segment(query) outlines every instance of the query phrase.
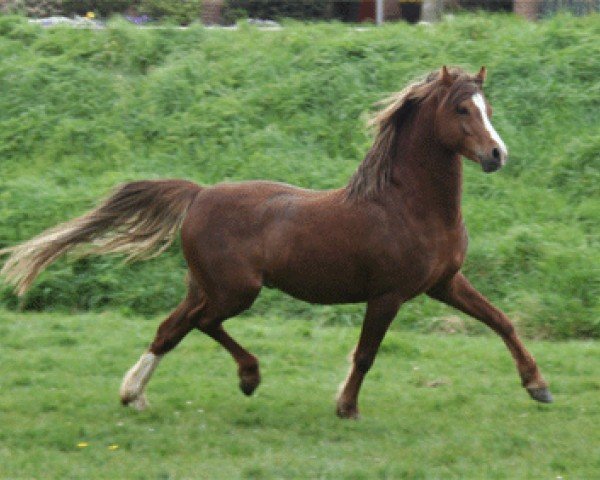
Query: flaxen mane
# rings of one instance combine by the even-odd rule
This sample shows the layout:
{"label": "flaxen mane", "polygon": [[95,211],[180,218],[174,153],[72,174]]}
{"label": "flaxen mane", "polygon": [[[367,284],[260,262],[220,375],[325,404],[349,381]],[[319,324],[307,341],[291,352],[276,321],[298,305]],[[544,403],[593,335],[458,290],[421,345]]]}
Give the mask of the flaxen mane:
{"label": "flaxen mane", "polygon": [[[425,77],[410,84],[401,91],[380,102],[384,107],[369,119],[368,125],[375,129],[375,139],[365,158],[351,178],[347,188],[349,198],[359,198],[376,199],[391,180],[391,174],[392,164],[397,155],[396,146],[397,133],[402,128],[418,106],[420,102],[440,87],[440,71],[433,71]],[[459,68],[452,68],[449,73],[453,80],[463,78],[470,83],[476,80]]]}

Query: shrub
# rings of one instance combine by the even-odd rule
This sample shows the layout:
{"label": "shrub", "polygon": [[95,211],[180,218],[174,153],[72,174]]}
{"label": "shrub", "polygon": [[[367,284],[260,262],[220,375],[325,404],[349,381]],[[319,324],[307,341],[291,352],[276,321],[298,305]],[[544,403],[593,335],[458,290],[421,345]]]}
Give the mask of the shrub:
{"label": "shrub", "polygon": [[182,25],[186,25],[199,18],[201,13],[202,0],[140,0],[139,7],[140,12],[148,15],[153,18],[164,18],[171,19]]}
{"label": "shrub", "polygon": [[322,19],[330,16],[332,3],[330,0],[322,0],[291,2],[267,0],[228,0],[224,15],[227,19],[229,13],[234,12],[236,17],[245,16],[253,18],[277,20],[283,18],[308,19]]}
{"label": "shrub", "polygon": [[75,14],[84,16],[87,12],[91,11],[103,16],[107,16],[116,13],[121,13],[131,6],[136,6],[138,2],[130,0],[44,0],[40,1],[34,0],[7,0],[0,8],[5,13],[18,13],[37,18],[54,16],[58,15],[71,16]]}
{"label": "shrub", "polygon": [[0,5],[0,10],[6,13],[20,13],[32,17],[46,17],[64,14],[63,5],[63,0],[43,0],[39,1],[33,0],[9,0]]}
{"label": "shrub", "polygon": [[75,14],[82,15],[91,11],[102,16],[108,16],[117,13],[121,13],[131,6],[135,6],[137,2],[130,0],[62,0],[63,10],[67,15],[71,15]]}

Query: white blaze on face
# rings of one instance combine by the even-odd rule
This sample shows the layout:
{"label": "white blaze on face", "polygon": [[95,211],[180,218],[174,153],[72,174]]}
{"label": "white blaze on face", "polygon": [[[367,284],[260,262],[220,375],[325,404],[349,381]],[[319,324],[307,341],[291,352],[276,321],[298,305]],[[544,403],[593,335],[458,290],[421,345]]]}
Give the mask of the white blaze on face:
{"label": "white blaze on face", "polygon": [[123,400],[130,401],[134,400],[141,395],[152,374],[162,357],[159,354],[158,356],[150,352],[147,352],[142,355],[138,361],[126,374],[121,385],[120,391],[120,395]]}
{"label": "white blaze on face", "polygon": [[486,129],[490,135],[490,136],[498,145],[503,154],[503,163],[508,153],[507,148],[503,141],[498,134],[491,123],[488,117],[485,102],[482,95],[479,93],[473,95],[472,100],[473,102],[480,112]]}

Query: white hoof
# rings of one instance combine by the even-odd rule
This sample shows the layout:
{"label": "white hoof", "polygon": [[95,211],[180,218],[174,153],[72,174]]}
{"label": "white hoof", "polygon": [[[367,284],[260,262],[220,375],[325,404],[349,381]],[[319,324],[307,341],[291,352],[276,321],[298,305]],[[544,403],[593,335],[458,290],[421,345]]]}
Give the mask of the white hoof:
{"label": "white hoof", "polygon": [[149,404],[144,394],[142,394],[136,398],[130,402],[129,401],[129,405],[138,411],[142,411],[146,409],[149,405]]}
{"label": "white hoof", "polygon": [[148,405],[144,393],[144,389],[162,356],[156,356],[149,351],[141,356],[139,360],[126,374],[121,385],[119,393],[122,405],[130,405],[138,410],[144,410]]}

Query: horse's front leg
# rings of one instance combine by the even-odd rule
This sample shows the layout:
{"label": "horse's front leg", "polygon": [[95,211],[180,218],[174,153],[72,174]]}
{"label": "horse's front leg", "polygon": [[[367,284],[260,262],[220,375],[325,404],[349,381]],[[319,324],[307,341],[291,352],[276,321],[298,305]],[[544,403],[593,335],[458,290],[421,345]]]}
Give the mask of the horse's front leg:
{"label": "horse's front leg", "polygon": [[459,272],[450,280],[436,287],[427,293],[432,297],[458,309],[483,322],[500,335],[510,351],[514,359],[524,387],[532,398],[540,402],[549,403],[553,400],[546,383],[539,371],[534,359],[524,346],[516,333],[513,325],[506,315],[495,307],[469,283],[463,274]]}
{"label": "horse's front leg", "polygon": [[341,386],[337,401],[337,415],[343,418],[358,418],[357,399],[361,385],[366,374],[371,367],[382,340],[401,303],[398,297],[393,295],[389,295],[369,301],[358,344],[352,356],[352,364],[348,375],[345,381]]}

